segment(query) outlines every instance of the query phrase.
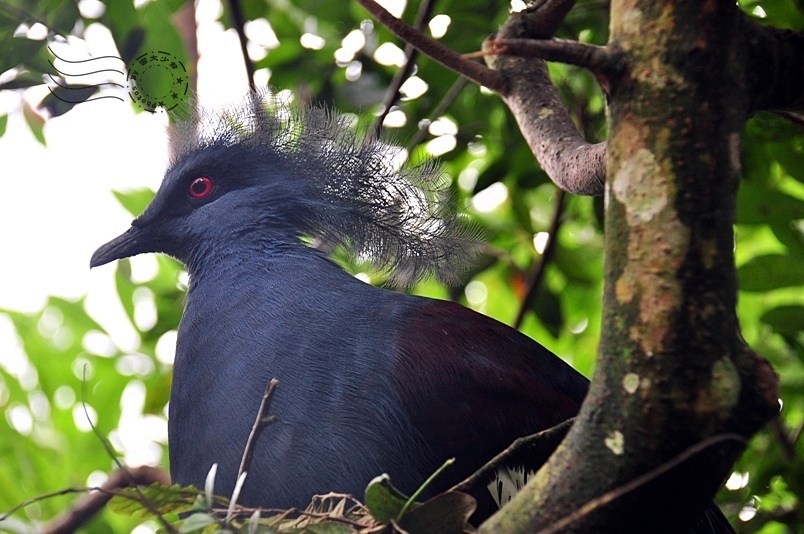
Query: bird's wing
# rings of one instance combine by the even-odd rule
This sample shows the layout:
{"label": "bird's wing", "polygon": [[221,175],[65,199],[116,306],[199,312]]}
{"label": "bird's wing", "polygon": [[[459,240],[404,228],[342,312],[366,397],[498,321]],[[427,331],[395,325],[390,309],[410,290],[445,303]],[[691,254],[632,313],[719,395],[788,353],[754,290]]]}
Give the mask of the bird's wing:
{"label": "bird's wing", "polygon": [[[588,381],[557,356],[523,334],[497,321],[451,302],[417,299],[403,316],[392,372],[395,388],[406,413],[430,450],[436,467],[448,458],[456,457],[456,465],[442,485],[459,480],[471,473],[518,438],[552,427],[576,414],[588,388]],[[522,468],[533,469],[544,461],[552,449],[542,455],[528,454],[535,462],[523,462]]]}

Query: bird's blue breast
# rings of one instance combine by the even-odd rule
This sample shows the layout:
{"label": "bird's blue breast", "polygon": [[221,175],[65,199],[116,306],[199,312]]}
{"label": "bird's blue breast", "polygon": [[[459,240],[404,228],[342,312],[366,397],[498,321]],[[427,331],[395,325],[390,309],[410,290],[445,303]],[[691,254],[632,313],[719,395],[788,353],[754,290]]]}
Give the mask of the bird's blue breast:
{"label": "bird's blue breast", "polygon": [[355,279],[321,257],[294,260],[285,257],[280,265],[265,259],[204,272],[193,279],[179,333],[170,408],[169,431],[171,473],[175,483],[202,485],[212,463],[219,463],[215,492],[230,495],[245,445],[266,385],[273,376],[280,380],[269,412],[279,420],[264,430],[258,442],[240,502],[266,506],[305,506],[313,494],[340,491],[360,496],[369,480],[383,471],[421,481],[427,473],[411,473],[405,458],[387,456],[389,442],[416,439],[393,391],[388,372],[394,339],[383,323],[406,307],[403,298],[372,299],[368,293],[377,290]]}

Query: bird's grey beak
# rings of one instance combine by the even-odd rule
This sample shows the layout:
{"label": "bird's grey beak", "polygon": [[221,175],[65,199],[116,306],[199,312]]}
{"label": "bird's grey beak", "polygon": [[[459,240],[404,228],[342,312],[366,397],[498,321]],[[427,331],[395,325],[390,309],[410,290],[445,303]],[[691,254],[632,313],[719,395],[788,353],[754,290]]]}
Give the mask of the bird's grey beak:
{"label": "bird's grey beak", "polygon": [[135,226],[131,226],[127,231],[98,248],[91,257],[90,264],[90,268],[100,266],[122,258],[130,257],[138,254],[152,251],[152,249],[145,228],[139,228]]}

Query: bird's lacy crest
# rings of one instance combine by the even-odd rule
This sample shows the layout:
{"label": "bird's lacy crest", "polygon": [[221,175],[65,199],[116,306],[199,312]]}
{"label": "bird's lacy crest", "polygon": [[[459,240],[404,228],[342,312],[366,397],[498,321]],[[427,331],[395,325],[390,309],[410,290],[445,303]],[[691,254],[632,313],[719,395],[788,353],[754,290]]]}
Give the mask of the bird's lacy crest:
{"label": "bird's lacy crest", "polygon": [[454,282],[460,273],[469,266],[480,245],[480,234],[465,218],[456,212],[454,199],[449,190],[449,181],[433,161],[414,166],[396,166],[402,150],[369,135],[361,136],[354,132],[347,119],[321,107],[303,107],[281,101],[268,91],[247,96],[242,103],[214,112],[199,111],[193,116],[174,125],[175,135],[171,138],[185,141],[175,148],[174,163],[193,151],[214,146],[240,146],[252,149],[267,158],[279,158],[295,179],[304,180],[305,197],[303,201],[309,208],[299,235],[310,237],[310,244],[328,252],[341,248],[355,261],[367,260],[377,269],[390,275],[396,283],[409,284],[432,275],[445,282]]}

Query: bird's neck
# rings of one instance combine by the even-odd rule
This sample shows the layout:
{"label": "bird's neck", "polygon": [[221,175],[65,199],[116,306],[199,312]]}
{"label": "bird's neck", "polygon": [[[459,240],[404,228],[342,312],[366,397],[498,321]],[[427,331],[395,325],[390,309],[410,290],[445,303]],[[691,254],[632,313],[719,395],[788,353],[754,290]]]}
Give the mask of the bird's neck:
{"label": "bird's neck", "polygon": [[218,286],[228,280],[257,277],[263,283],[275,277],[268,273],[284,273],[289,270],[294,271],[311,267],[322,268],[324,264],[330,263],[324,254],[317,250],[306,246],[296,241],[252,240],[245,241],[233,240],[227,243],[198,249],[185,264],[190,276],[190,292],[196,286],[208,280]]}

